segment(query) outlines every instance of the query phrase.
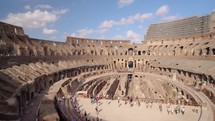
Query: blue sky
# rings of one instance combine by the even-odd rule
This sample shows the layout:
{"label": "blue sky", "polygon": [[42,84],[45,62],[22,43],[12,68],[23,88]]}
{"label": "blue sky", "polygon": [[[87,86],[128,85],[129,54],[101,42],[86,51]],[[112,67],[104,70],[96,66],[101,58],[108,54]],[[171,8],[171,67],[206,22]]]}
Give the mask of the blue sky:
{"label": "blue sky", "polygon": [[130,40],[133,42],[138,43],[144,39],[144,35],[147,29],[150,24],[155,23],[169,21],[191,16],[199,16],[207,14],[211,14],[211,12],[215,11],[215,0],[149,0],[83,0],[2,0],[0,6],[0,21],[1,21],[20,26],[24,28],[26,34],[34,38],[38,38],[57,41],[65,41],[67,36],[73,36],[89,38],[100,39],[123,39]]}

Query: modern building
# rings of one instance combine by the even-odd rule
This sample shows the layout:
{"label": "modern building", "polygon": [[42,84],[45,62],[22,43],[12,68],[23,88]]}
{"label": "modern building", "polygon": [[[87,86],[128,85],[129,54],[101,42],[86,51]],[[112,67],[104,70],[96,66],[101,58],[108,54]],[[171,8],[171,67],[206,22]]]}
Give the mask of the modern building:
{"label": "modern building", "polygon": [[215,32],[215,12],[213,12],[213,13],[209,15],[199,16],[195,16],[182,19],[168,22],[163,23],[151,24],[149,28],[145,37],[145,40],[151,41],[152,40],[156,41],[157,40],[166,39],[179,38],[188,36],[193,35],[202,35],[208,33]]}

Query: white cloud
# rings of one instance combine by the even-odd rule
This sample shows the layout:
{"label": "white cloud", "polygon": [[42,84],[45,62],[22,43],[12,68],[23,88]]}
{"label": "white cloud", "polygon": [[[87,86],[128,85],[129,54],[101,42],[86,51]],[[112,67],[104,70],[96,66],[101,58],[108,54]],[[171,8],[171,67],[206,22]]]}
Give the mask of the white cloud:
{"label": "white cloud", "polygon": [[[115,26],[120,26],[124,25],[131,24],[137,21],[142,22],[146,19],[151,18],[153,15],[153,13],[148,13],[140,14],[142,13],[137,13],[137,14],[130,16],[126,18],[121,18],[121,19],[117,21],[113,20],[106,20],[99,25],[96,29],[91,29],[87,28],[81,29],[71,34],[71,36],[84,37],[88,37],[86,36],[92,34],[97,33],[103,33],[107,31],[111,28]],[[136,38],[136,40],[139,36],[138,37],[134,37],[135,33],[131,33],[131,31],[129,31],[128,34],[129,37],[133,39],[134,38]],[[119,36],[115,36],[114,38],[121,37]],[[132,34],[132,38],[131,36]]]}
{"label": "white cloud", "polygon": [[86,36],[94,33],[103,33],[107,31],[107,29],[103,28],[93,29],[83,28],[85,29],[81,29],[76,32],[71,34],[71,36],[82,37],[88,37]]}
{"label": "white cloud", "polygon": [[167,14],[169,11],[169,9],[167,5],[165,5],[161,6],[156,12],[156,15],[161,16]]}
{"label": "white cloud", "polygon": [[86,28],[84,29],[78,30],[79,35],[77,36],[84,37],[85,37],[90,34],[94,33],[94,31],[95,30]]}
{"label": "white cloud", "polygon": [[55,14],[64,14],[68,12],[70,10],[68,9],[61,9],[63,10],[58,10],[52,12]]}
{"label": "white cloud", "polygon": [[161,19],[164,21],[171,21],[176,20],[180,18],[178,15],[174,15],[176,16],[166,16]]}
{"label": "white cloud", "polygon": [[127,38],[134,42],[141,42],[139,41],[143,40],[144,35],[141,35],[136,33],[131,30],[128,30],[126,33],[126,38]]}
{"label": "white cloud", "polygon": [[8,14],[6,19],[2,21],[4,21],[8,23],[14,24],[19,26],[31,28],[37,28],[45,26],[46,24],[50,22],[54,22],[58,19],[57,15],[49,12],[48,11],[34,10],[33,12],[29,11],[25,13],[16,13],[18,14],[10,13]]}
{"label": "white cloud", "polygon": [[131,40],[131,42],[133,42],[138,43],[142,41],[140,40],[143,40],[144,35],[139,34],[134,32],[135,31],[129,30],[124,34],[126,35],[116,35],[112,38],[114,39],[123,40]]}
{"label": "white cloud", "polygon": [[135,22],[135,21],[139,21],[142,22],[146,19],[151,17],[154,15],[151,13],[144,13],[146,14],[137,13],[137,14],[130,16],[127,18],[122,18],[118,21],[110,20],[106,20],[99,25],[99,28],[112,28],[113,26],[131,24]]}
{"label": "white cloud", "polygon": [[126,33],[126,37],[130,38],[134,38],[135,39],[140,38],[140,35],[139,35],[131,30],[128,30]]}
{"label": "white cloud", "polygon": [[114,27],[112,26],[116,23],[112,20],[110,20],[108,21],[106,20],[98,27],[103,28],[109,28]]}
{"label": "white cloud", "polygon": [[52,9],[53,7],[47,4],[42,4],[44,5],[38,5],[34,8],[37,8],[48,9]]}
{"label": "white cloud", "polygon": [[46,34],[53,34],[57,32],[57,30],[55,29],[51,29],[43,28],[43,33]]}
{"label": "white cloud", "polygon": [[31,9],[31,6],[30,5],[26,5],[25,4],[24,9],[29,10]]}
{"label": "white cloud", "polygon": [[2,21],[19,26],[20,26],[28,28],[38,28],[46,26],[49,23],[57,21],[59,17],[59,14],[64,14],[69,10],[65,9],[56,11],[48,11],[44,10],[44,11],[37,9],[36,10],[24,12],[25,13],[9,13],[5,19],[3,20]]}
{"label": "white cloud", "polygon": [[118,0],[118,2],[117,2],[119,7],[121,8],[130,4],[134,2],[134,0]]}

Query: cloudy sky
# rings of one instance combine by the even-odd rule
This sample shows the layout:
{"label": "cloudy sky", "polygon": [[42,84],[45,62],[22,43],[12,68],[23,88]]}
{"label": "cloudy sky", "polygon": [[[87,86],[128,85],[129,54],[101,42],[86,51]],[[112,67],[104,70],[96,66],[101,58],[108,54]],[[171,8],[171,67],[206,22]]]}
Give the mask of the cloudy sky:
{"label": "cloudy sky", "polygon": [[169,21],[187,17],[192,16],[199,16],[207,14],[211,14],[215,9],[215,0],[2,0],[0,6],[0,21],[1,21],[20,26],[24,28],[26,34],[34,38],[38,38],[57,41],[65,41],[67,36],[73,36],[90,38],[101,39],[125,39],[137,43],[144,39],[144,35],[147,29],[150,24],[155,23]]}

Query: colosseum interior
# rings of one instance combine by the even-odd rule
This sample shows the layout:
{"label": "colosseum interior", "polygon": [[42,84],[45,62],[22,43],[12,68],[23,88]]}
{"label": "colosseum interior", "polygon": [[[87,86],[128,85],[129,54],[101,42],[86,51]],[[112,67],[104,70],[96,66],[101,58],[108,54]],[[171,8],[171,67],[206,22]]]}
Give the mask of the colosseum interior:
{"label": "colosseum interior", "polygon": [[[129,40],[105,40],[71,37],[67,37],[66,42],[55,42],[55,41],[32,38],[25,34],[22,27],[0,22],[0,120],[29,121],[30,118],[35,120],[44,121],[53,121],[57,120],[66,121],[78,121],[87,120],[91,121],[106,120],[113,121],[112,117],[122,121],[127,121],[123,117],[127,116],[124,111],[128,111],[133,119],[137,121],[141,116],[153,121],[157,120],[153,118],[159,117],[165,121],[215,121],[215,12],[206,16],[192,17],[165,23],[152,24],[149,28],[145,37],[145,41],[141,44],[134,44]],[[187,27],[186,23],[193,22],[193,19],[199,19],[202,21]],[[171,25],[178,25],[183,23],[184,26],[173,31]],[[103,106],[101,110],[95,111],[95,105]],[[185,107],[186,109],[184,116],[178,113]],[[192,27],[198,28],[200,24],[200,31],[196,31]],[[147,114],[154,113],[153,117]],[[168,105],[172,107],[170,111]],[[118,116],[113,113],[118,113]],[[168,117],[171,119],[164,118]]]}

